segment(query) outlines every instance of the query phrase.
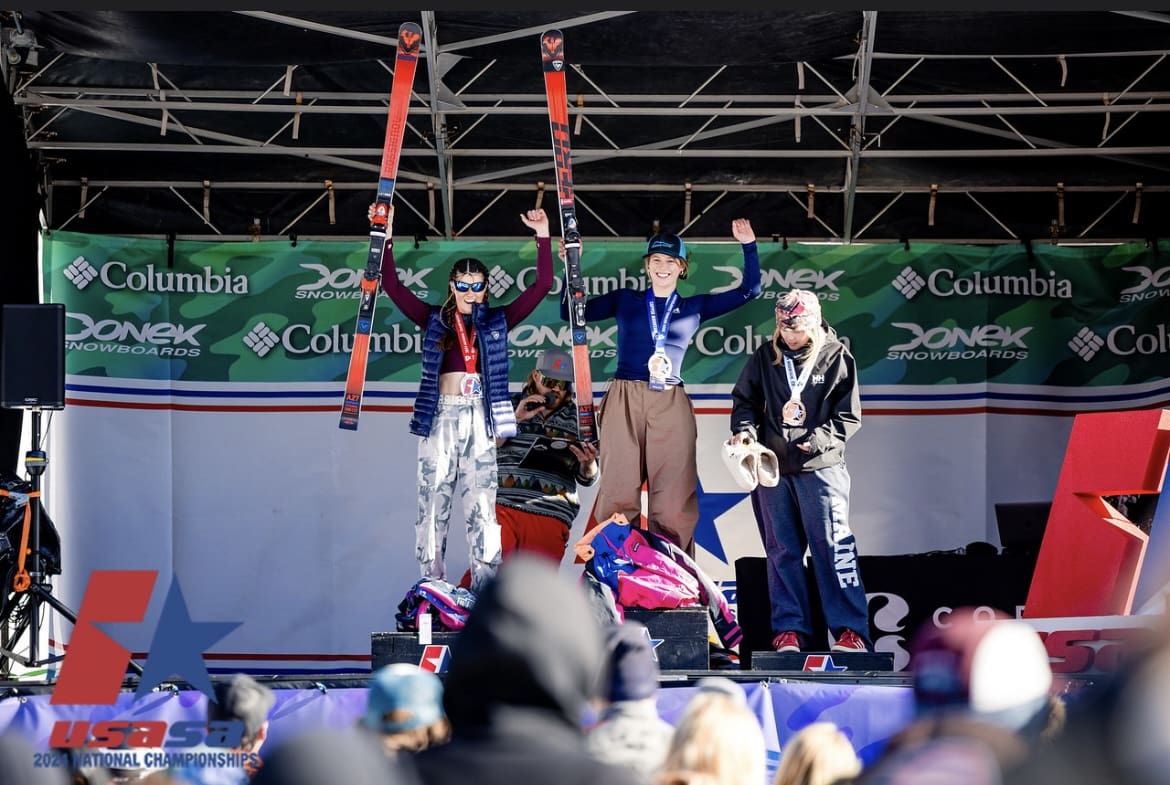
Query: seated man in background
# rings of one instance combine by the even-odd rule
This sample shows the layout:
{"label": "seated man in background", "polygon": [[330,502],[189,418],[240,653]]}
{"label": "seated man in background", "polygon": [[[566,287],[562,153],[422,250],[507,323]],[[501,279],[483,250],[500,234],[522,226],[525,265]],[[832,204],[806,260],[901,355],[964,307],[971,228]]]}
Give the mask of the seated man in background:
{"label": "seated man in background", "polygon": [[[560,349],[543,349],[521,391],[511,396],[517,423],[517,436],[497,440],[498,487],[496,497],[496,515],[501,528],[501,551],[503,560],[518,551],[527,551],[546,555],[559,564],[565,553],[572,525],[580,509],[577,486],[592,486],[599,475],[597,444],[579,442],[577,411],[572,389],[573,371],[572,357]],[[468,587],[470,580],[468,573],[458,585]]]}

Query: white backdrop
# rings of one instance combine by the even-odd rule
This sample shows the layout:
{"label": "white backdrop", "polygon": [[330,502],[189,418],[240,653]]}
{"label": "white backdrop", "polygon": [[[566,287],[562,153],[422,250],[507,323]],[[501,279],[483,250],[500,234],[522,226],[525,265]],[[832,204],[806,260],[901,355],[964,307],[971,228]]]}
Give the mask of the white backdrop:
{"label": "white backdrop", "polygon": [[[71,406],[53,414],[48,434],[50,467],[45,477],[46,505],[62,537],[63,574],[55,580],[58,596],[77,610],[90,572],[97,569],[159,569],[159,582],[137,651],[146,651],[167,583],[177,573],[194,620],[244,622],[208,652],[210,666],[308,670],[368,666],[370,632],[393,630],[396,605],[419,574],[413,555],[417,438],[408,432],[408,412],[365,411],[358,432],[339,430],[332,397],[319,411],[185,411],[182,398],[74,391],[76,381],[94,388],[95,378],[69,377]],[[1051,499],[1072,420],[1069,416],[934,414],[868,414],[846,453],[853,480],[852,523],[863,556],[956,549],[978,539],[998,544],[991,503]],[[699,562],[713,579],[733,579],[735,558],[763,553],[747,496],[737,490],[718,457],[719,444],[727,437],[729,399],[724,396],[699,401],[699,475],[703,493],[727,509],[714,519],[723,559],[701,548]],[[456,513],[447,555],[449,577],[459,578],[468,563],[461,516]],[[573,529],[573,540],[581,535],[596,489],[583,489],[583,510]],[[69,624],[49,627],[54,641],[68,637]],[[567,555],[561,569],[576,576],[581,570]],[[338,385],[304,385],[317,389],[340,389]]]}

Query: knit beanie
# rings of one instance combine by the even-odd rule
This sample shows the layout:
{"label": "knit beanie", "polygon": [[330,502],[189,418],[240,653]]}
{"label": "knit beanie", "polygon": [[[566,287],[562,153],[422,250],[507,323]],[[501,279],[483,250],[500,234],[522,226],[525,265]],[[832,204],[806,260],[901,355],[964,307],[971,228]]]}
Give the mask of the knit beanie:
{"label": "knit beanie", "polygon": [[612,628],[607,641],[608,689],[607,699],[612,702],[637,700],[653,696],[658,688],[659,665],[648,630],[641,622],[627,621]]}

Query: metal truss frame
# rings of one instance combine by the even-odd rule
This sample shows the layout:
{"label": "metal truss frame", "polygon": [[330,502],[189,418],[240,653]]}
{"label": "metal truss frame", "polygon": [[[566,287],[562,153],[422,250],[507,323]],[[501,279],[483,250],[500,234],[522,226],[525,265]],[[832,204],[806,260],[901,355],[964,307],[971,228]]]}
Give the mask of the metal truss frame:
{"label": "metal truss frame", "polygon": [[[592,196],[607,193],[686,193],[685,230],[718,200],[735,193],[787,194],[814,217],[812,194],[842,200],[840,223],[821,222],[824,240],[858,242],[882,215],[907,194],[929,194],[932,214],[939,193],[961,194],[1003,230],[1003,237],[939,238],[941,242],[1019,242],[1004,215],[997,215],[979,197],[996,193],[1049,193],[1061,199],[1079,193],[1113,193],[1117,198],[1075,237],[1060,237],[1063,242],[1092,239],[1092,229],[1128,198],[1170,191],[1170,186],[1132,182],[1082,185],[1035,181],[1001,186],[918,183],[894,185],[866,181],[863,164],[881,160],[1078,158],[1115,161],[1158,173],[1170,172],[1170,145],[1127,145],[1117,137],[1130,122],[1144,114],[1170,112],[1170,91],[1146,88],[1143,80],[1170,55],[1170,49],[1054,55],[966,55],[882,53],[873,48],[881,13],[864,10],[849,83],[825,77],[812,62],[797,63],[802,89],[806,71],[823,90],[785,94],[736,94],[706,89],[728,66],[718,66],[688,94],[617,93],[577,65],[572,70],[594,91],[569,108],[578,135],[589,125],[588,143],[573,147],[579,201],[611,238],[623,236],[588,206]],[[372,92],[302,92],[294,89],[296,64],[274,73],[272,85],[263,91],[187,89],[174,83],[163,68],[149,63],[152,88],[132,89],[95,84],[62,87],[43,78],[65,57],[60,55],[35,70],[8,69],[4,74],[24,115],[28,147],[47,159],[74,151],[187,153],[191,155],[288,156],[329,164],[354,177],[317,183],[264,181],[243,177],[229,181],[47,178],[47,190],[81,188],[80,208],[70,215],[49,216],[50,229],[63,229],[112,188],[170,192],[203,219],[207,234],[226,239],[208,213],[209,192],[220,190],[305,192],[305,209],[281,230],[290,234],[310,208],[337,191],[370,189],[369,174],[377,171],[381,147],[299,145],[301,124],[323,118],[385,114],[387,96]],[[548,147],[502,148],[476,145],[475,126],[492,116],[545,115],[543,93],[473,92],[475,85],[495,64],[491,62],[456,90],[443,82],[462,52],[503,41],[535,36],[535,27],[463,41],[444,41],[433,12],[421,12],[427,63],[425,89],[417,83],[402,157],[413,159],[421,173],[401,170],[395,195],[439,237],[472,237],[479,217],[503,194],[531,192],[539,205],[552,162]],[[822,159],[840,162],[840,177],[835,182],[671,183],[623,182],[589,183],[588,164],[627,159]],[[1132,58],[1137,75],[1115,94],[1041,91],[1031,88],[1013,65],[1013,60],[1046,60],[1067,71],[1069,61]],[[1004,91],[936,94],[903,92],[897,88],[913,72],[938,60],[980,60],[994,65],[1004,76]],[[57,131],[66,113],[84,113],[159,131],[158,141],[149,143],[69,138]],[[922,123],[957,129],[990,141],[984,146],[893,146],[891,130],[900,123]],[[1024,132],[1019,124],[1033,117],[1100,118],[1100,138],[1051,139]],[[695,131],[636,143],[622,137],[605,118],[648,120],[667,116],[695,123]],[[215,116],[272,115],[274,131],[263,139],[215,130]],[[342,37],[394,44],[390,39],[269,12],[235,12],[283,25],[310,27]],[[454,205],[460,192],[487,192],[496,198],[457,227]],[[793,141],[745,145],[744,133],[791,123]],[[879,92],[873,78],[876,63],[888,69],[901,60],[907,66]],[[501,164],[463,178],[456,172],[461,158]],[[563,29],[631,12],[605,12],[560,20]],[[856,208],[859,196],[878,198],[879,209],[862,223]],[[0,38],[0,61],[11,63],[9,37]],[[1148,12],[1117,12],[1165,23],[1170,18]],[[831,129],[829,121],[848,119],[846,136]],[[203,193],[202,210],[183,192]],[[692,199],[708,199],[696,216],[692,214]],[[451,132],[451,117],[460,117],[458,133]]]}

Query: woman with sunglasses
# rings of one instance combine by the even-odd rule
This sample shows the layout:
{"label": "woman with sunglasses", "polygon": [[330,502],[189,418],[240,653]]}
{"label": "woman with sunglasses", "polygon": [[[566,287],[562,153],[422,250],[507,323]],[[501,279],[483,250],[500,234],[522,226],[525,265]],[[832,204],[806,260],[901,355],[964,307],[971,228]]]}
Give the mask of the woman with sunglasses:
{"label": "woman with sunglasses", "polygon": [[[648,285],[644,292],[621,287],[586,300],[586,317],[589,324],[615,317],[617,326],[617,369],[599,406],[598,423],[603,469],[595,505],[595,516],[600,522],[619,512],[635,522],[641,514],[641,487],[647,483],[648,529],[667,538],[693,557],[695,552],[693,536],[698,520],[696,445],[697,429],[693,405],[683,386],[682,369],[685,354],[702,321],[721,316],[760,296],[760,271],[756,237],[748,219],[733,219],[730,232],[742,247],[744,268],[739,286],[719,293],[698,293],[682,298],[676,290],[677,281],[687,277],[690,261],[684,241],[674,234],[662,233],[650,238],[643,258]],[[561,299],[562,318],[568,319],[567,304]]]}
{"label": "woman with sunglasses", "polygon": [[467,530],[472,591],[478,592],[495,571],[501,559],[501,535],[495,512],[497,484],[496,439],[515,436],[517,427],[508,387],[507,331],[530,315],[552,286],[553,274],[549,219],[542,209],[530,210],[520,216],[522,222],[536,233],[537,281],[506,306],[488,306],[488,269],[479,259],[467,258],[455,261],[449,274],[447,299],[435,307],[419,299],[399,281],[392,252],[392,207],[387,217],[386,238],[381,270],[381,287],[405,316],[423,329],[422,376],[409,430],[419,436],[418,515],[416,526],[416,554],[423,578],[446,579],[444,556],[450,515],[459,478],[463,478],[462,501]]}

